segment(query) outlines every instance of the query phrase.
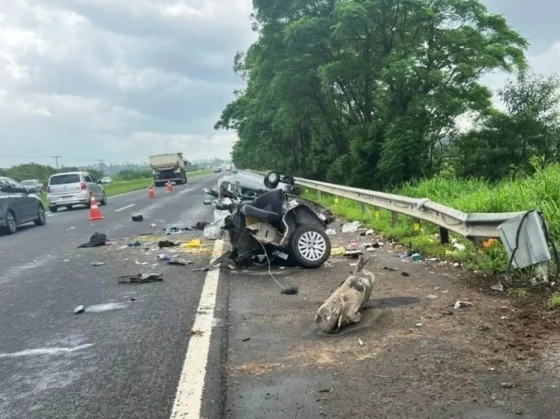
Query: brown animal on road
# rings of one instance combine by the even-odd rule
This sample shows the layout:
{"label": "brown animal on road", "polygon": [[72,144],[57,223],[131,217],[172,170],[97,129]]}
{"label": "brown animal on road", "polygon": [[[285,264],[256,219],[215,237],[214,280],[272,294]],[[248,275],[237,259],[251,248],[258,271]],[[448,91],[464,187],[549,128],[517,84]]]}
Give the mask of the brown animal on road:
{"label": "brown animal on road", "polygon": [[342,326],[359,322],[361,319],[361,312],[365,307],[369,299],[375,279],[374,274],[364,269],[363,269],[370,259],[361,255],[353,274],[348,277],[331,295],[321,306],[318,310],[316,316],[316,322],[318,327],[322,332],[331,333],[338,332]]}

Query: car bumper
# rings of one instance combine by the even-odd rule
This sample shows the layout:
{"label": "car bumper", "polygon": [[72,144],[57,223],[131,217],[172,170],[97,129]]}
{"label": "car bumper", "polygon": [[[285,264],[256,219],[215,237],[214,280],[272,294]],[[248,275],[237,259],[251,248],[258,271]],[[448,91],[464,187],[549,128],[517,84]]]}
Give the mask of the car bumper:
{"label": "car bumper", "polygon": [[47,196],[47,200],[49,207],[57,206],[78,205],[88,205],[90,198],[90,192],[84,192],[84,193],[72,195],[51,195]]}

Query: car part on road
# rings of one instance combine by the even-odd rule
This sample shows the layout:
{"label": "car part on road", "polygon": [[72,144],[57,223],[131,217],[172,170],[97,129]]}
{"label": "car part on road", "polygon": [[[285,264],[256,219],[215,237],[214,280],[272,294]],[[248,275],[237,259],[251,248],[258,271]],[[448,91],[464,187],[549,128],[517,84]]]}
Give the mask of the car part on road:
{"label": "car part on road", "polygon": [[136,222],[140,222],[144,220],[142,214],[136,214],[131,216],[132,220],[132,221]]}
{"label": "car part on road", "polygon": [[361,255],[353,274],[348,277],[331,295],[318,310],[315,317],[316,323],[320,331],[327,333],[332,333],[337,332],[344,326],[361,321],[361,312],[365,307],[369,300],[375,279],[373,273],[363,269],[370,259]]}
{"label": "car part on road", "polygon": [[92,235],[87,243],[82,244],[77,247],[80,248],[89,248],[93,247],[104,246],[108,242],[107,235],[105,234],[96,232]]}
{"label": "car part on road", "polygon": [[73,310],[74,314],[80,314],[84,312],[85,312],[85,307],[84,305],[80,305],[78,306]]}
{"label": "car part on road", "polygon": [[175,247],[179,245],[179,243],[175,243],[168,240],[161,240],[163,241],[159,241],[158,244],[159,249],[173,247]]}
{"label": "car part on road", "polygon": [[159,282],[163,281],[163,274],[155,273],[149,273],[151,274],[143,273],[139,273],[141,274],[120,276],[118,283],[142,283],[155,282]]}

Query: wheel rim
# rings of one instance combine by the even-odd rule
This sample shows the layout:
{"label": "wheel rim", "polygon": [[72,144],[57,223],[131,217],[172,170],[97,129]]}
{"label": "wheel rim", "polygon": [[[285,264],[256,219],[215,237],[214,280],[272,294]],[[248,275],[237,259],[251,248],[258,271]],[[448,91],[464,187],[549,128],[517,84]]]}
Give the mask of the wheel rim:
{"label": "wheel rim", "polygon": [[15,231],[16,229],[16,223],[15,218],[11,212],[9,212],[6,219],[8,227],[10,230],[11,231]]}
{"label": "wheel rim", "polygon": [[45,220],[45,213],[42,207],[40,207],[39,210],[39,220],[43,223]]}
{"label": "wheel rim", "polygon": [[306,259],[314,262],[319,260],[324,257],[327,249],[327,245],[325,240],[322,235],[317,232],[313,231],[307,231],[302,234],[299,239],[297,245],[298,250],[301,255]]}

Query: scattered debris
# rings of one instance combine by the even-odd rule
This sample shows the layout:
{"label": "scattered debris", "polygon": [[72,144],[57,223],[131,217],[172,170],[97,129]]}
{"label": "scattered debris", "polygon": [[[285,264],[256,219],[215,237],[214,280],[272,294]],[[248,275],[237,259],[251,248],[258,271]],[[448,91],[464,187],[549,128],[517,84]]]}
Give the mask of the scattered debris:
{"label": "scattered debris", "polygon": [[333,389],[331,388],[323,388],[318,391],[321,393],[329,393],[333,391]]}
{"label": "scattered debris", "polygon": [[79,314],[84,312],[85,311],[85,307],[84,305],[80,305],[76,307],[73,312],[75,313],[73,314]]}
{"label": "scattered debris", "polygon": [[161,240],[163,241],[159,241],[158,244],[159,249],[165,248],[174,247],[178,246],[178,243],[175,243],[168,240]]}
{"label": "scattered debris", "polygon": [[406,277],[410,277],[410,274],[407,272],[403,272],[405,271],[401,272],[401,276]]}
{"label": "scattered debris", "polygon": [[346,250],[344,254],[345,257],[357,258],[362,255],[363,255],[363,252],[360,250]]}
{"label": "scattered debris", "polygon": [[143,245],[137,240],[134,242],[129,243],[128,242],[127,247],[131,248],[135,248],[140,247]]}
{"label": "scattered debris", "polygon": [[502,387],[507,389],[511,389],[515,387],[515,384],[514,383],[504,382],[505,383],[501,383],[501,385]]}
{"label": "scattered debris", "polygon": [[131,216],[132,220],[132,221],[136,222],[140,222],[143,221],[143,215],[141,214],[136,214]]}
{"label": "scattered debris", "polygon": [[438,297],[438,295],[431,294],[426,297],[429,299],[437,299]]}
{"label": "scattered debris", "polygon": [[153,223],[148,226],[151,228],[156,228],[157,226],[157,225]]}
{"label": "scattered debris", "polygon": [[195,225],[194,229],[202,231],[209,225],[212,223],[204,221],[200,221]]}
{"label": "scattered debris", "polygon": [[[398,270],[395,268],[385,266],[383,269],[384,270],[392,272],[396,272]],[[408,274],[407,275],[403,275],[403,276],[407,276]]]}
{"label": "scattered debris", "polygon": [[355,233],[357,232],[361,225],[361,223],[356,221],[354,222],[348,223],[343,225],[342,228],[342,233]]}
{"label": "scattered debris", "polygon": [[106,234],[96,232],[92,235],[87,243],[82,244],[77,247],[80,248],[88,248],[102,246],[106,245],[107,241],[108,241],[107,236]]}
{"label": "scattered debris", "polygon": [[358,339],[358,342],[360,346],[363,346],[364,344],[364,342],[360,339]]}
{"label": "scattered debris", "polygon": [[458,309],[462,307],[472,307],[473,305],[472,303],[464,301],[457,300],[454,306],[454,309]]}
{"label": "scattered debris", "polygon": [[130,300],[131,301],[136,301],[136,298],[135,297],[131,297]]}
{"label": "scattered debris", "polygon": [[246,338],[245,339],[244,337],[243,342],[246,342],[250,340],[252,338],[248,337]]}
{"label": "scattered debris", "polygon": [[158,282],[163,281],[163,275],[158,273],[151,273],[149,274],[143,273],[140,274],[120,276],[118,283],[137,283]]}
{"label": "scattered debris", "polygon": [[204,332],[200,330],[196,330],[192,329],[190,332],[190,335],[193,336],[201,336],[203,333]]}
{"label": "scattered debris", "polygon": [[281,292],[281,294],[290,295],[295,295],[299,293],[299,291],[297,287],[295,286],[288,286],[290,287],[283,288]]}
{"label": "scattered debris", "polygon": [[414,326],[418,327],[422,327],[423,324],[422,323],[418,323]]}
{"label": "scattered debris", "polygon": [[336,235],[336,231],[337,230],[330,228],[326,230],[326,234],[330,236]]}
{"label": "scattered debris", "polygon": [[100,261],[95,261],[90,263],[92,264],[90,265],[95,266],[101,266],[105,265],[105,263]]}
{"label": "scattered debris", "polygon": [[159,254],[158,256],[158,260],[163,261],[167,261],[171,259],[172,257],[171,255],[167,254]]}
{"label": "scattered debris", "polygon": [[374,234],[374,230],[372,229],[370,229],[366,231],[365,234],[367,236],[373,235]]}
{"label": "scattered debris", "polygon": [[176,265],[187,266],[193,264],[193,262],[185,259],[179,258],[170,258],[168,261],[167,259],[167,263],[171,265]]}
{"label": "scattered debris", "polygon": [[411,258],[412,260],[417,262],[422,260],[422,258],[420,254],[419,253],[415,253],[411,255]]}
{"label": "scattered debris", "polygon": [[331,256],[343,256],[347,250],[343,247],[338,246],[340,247],[335,247],[331,249]]}
{"label": "scattered debris", "polygon": [[499,283],[496,284],[491,286],[490,288],[495,291],[502,292],[504,291],[504,287],[503,284]]}
{"label": "scattered debris", "polygon": [[189,242],[184,244],[182,247],[185,248],[200,248],[202,245],[202,243],[200,239],[194,239]]}

